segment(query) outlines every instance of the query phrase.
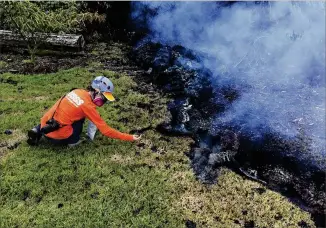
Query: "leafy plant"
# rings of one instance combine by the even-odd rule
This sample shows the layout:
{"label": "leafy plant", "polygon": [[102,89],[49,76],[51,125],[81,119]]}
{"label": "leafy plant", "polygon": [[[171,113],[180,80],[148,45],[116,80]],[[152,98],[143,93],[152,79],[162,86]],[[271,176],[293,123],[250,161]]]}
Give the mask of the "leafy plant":
{"label": "leafy plant", "polygon": [[43,6],[41,2],[37,3],[26,1],[22,1],[12,2],[8,1],[1,4],[0,11],[1,16],[4,20],[6,25],[20,36],[24,41],[31,56],[31,61],[35,62],[35,54],[40,45],[53,33],[57,33],[78,32],[84,25],[84,21],[104,21],[106,16],[101,15],[96,12],[92,13],[88,12],[79,12],[77,5],[75,2],[58,3],[57,5],[53,4],[49,8],[45,2]]}
{"label": "leafy plant", "polygon": [[5,61],[0,61],[0,69],[6,68],[8,65]]}

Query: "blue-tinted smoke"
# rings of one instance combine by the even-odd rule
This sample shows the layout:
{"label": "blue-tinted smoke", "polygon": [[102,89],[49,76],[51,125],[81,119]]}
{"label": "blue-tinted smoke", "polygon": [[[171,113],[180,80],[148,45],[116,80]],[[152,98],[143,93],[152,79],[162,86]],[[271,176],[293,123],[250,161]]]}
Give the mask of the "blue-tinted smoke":
{"label": "blue-tinted smoke", "polygon": [[267,132],[276,132],[284,136],[291,137],[302,136],[311,139],[310,148],[314,153],[325,155],[326,126],[325,121],[325,2],[272,2],[261,5],[250,3],[234,4],[230,7],[219,7],[219,3],[209,2],[139,2],[134,4],[135,10],[133,16],[139,19],[144,7],[155,11],[144,21],[150,28],[152,40],[173,45],[178,44],[205,54],[210,57],[202,63],[214,73],[212,81],[218,89],[221,85],[234,86],[241,89],[241,95],[225,112],[216,117],[215,126],[226,124],[234,126],[241,130],[249,133],[254,137],[258,137]]}

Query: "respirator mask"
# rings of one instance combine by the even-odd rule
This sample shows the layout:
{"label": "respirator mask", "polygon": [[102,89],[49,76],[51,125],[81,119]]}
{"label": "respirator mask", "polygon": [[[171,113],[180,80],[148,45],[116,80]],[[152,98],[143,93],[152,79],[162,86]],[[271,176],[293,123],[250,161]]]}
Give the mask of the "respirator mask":
{"label": "respirator mask", "polygon": [[96,94],[95,95],[95,96],[93,100],[93,102],[96,106],[100,107],[104,105],[106,103],[107,99],[99,92]]}

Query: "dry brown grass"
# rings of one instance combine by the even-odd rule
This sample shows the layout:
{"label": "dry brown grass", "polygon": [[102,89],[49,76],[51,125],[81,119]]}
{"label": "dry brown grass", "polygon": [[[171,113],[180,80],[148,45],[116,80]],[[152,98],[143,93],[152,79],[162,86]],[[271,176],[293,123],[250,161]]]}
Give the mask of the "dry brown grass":
{"label": "dry brown grass", "polygon": [[[310,227],[314,227],[313,223],[310,219],[310,214],[303,211],[291,203],[286,198],[275,192],[269,190],[260,184],[249,180],[244,179],[230,170],[224,169],[219,179],[218,184],[210,186],[201,185],[195,181],[190,181],[189,178],[184,178],[185,175],[176,175],[172,180],[181,184],[184,191],[176,201],[172,204],[174,208],[182,213],[185,219],[190,219],[195,222],[201,227],[242,227],[246,225],[253,224],[257,227],[297,227],[302,220],[306,222]],[[260,194],[257,189],[266,191]]]}

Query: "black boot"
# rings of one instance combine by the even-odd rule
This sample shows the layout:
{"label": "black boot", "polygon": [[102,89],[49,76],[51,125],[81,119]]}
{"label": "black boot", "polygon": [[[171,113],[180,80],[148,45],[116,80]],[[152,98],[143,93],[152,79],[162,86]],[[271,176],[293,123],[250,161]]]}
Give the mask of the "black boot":
{"label": "black boot", "polygon": [[37,127],[34,127],[34,128],[28,131],[28,138],[27,143],[30,145],[37,145],[42,135],[40,131],[39,131]]}

